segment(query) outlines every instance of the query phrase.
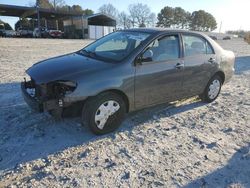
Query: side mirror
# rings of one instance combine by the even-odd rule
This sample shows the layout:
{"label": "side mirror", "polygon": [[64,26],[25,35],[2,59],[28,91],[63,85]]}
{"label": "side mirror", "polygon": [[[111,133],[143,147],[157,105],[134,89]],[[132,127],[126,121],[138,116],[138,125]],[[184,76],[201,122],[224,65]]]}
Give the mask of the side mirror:
{"label": "side mirror", "polygon": [[149,49],[147,50],[143,53],[143,54],[141,58],[141,62],[149,62],[153,61],[152,57],[153,59],[153,51]]}

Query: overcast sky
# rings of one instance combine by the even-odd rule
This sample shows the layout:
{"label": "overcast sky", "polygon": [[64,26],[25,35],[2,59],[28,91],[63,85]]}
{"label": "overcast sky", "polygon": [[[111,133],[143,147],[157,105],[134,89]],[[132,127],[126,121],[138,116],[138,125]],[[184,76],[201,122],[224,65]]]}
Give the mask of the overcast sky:
{"label": "overcast sky", "polygon": [[[218,29],[222,21],[222,31],[243,29],[244,30],[250,30],[250,0],[65,0],[66,4],[72,5],[77,4],[81,5],[84,9],[87,8],[94,10],[94,12],[97,12],[99,7],[103,4],[110,3],[114,5],[119,11],[127,11],[128,4],[137,3],[141,3],[146,4],[150,7],[152,12],[158,14],[163,7],[166,6],[177,7],[181,7],[190,12],[197,10],[204,10],[212,14],[216,18],[218,25]],[[26,6],[35,1],[36,0],[0,0],[0,4],[4,4],[19,5]],[[8,22],[13,26],[17,20],[17,18],[11,17],[0,17],[3,21]]]}

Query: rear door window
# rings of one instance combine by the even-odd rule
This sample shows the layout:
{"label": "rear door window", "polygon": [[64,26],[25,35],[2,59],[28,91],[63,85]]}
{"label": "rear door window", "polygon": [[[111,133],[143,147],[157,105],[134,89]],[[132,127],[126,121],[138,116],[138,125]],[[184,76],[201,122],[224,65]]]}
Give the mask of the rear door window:
{"label": "rear door window", "polygon": [[192,56],[204,54],[213,54],[213,50],[211,46],[206,40],[202,38],[197,36],[187,35],[183,35],[183,40],[185,56]]}

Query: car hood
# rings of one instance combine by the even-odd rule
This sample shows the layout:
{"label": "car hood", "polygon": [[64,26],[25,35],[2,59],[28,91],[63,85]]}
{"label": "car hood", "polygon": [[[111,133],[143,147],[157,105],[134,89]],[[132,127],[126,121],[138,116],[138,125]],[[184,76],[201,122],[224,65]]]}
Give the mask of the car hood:
{"label": "car hood", "polygon": [[37,84],[46,83],[53,81],[60,80],[64,80],[62,79],[67,78],[72,75],[79,73],[84,73],[89,72],[95,70],[104,68],[110,65],[110,63],[107,63],[87,57],[77,53],[72,53],[70,54],[69,54],[53,58],[42,61],[35,64],[26,71],[27,74],[33,79],[34,79]]}

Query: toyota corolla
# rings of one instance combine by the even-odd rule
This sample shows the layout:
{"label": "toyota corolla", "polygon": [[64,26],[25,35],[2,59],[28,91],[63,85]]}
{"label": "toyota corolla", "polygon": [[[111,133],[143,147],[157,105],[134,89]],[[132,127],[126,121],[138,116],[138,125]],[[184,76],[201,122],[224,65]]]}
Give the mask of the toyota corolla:
{"label": "toyota corolla", "polygon": [[199,95],[202,100],[206,102],[211,102],[215,100],[219,94],[222,86],[231,78],[234,72],[234,65],[235,57],[233,52],[224,50],[213,40],[209,37],[200,33],[182,30],[150,29],[133,29],[114,32],[92,43],[80,50],[76,52],[42,61],[35,64],[26,71],[29,76],[21,84],[22,91],[25,101],[34,109],[40,112],[48,111],[53,115],[57,117],[61,117],[68,112],[76,113],[80,115],[83,123],[88,125],[95,134],[104,134],[115,130],[121,123],[125,114],[132,111],[159,104]]}

